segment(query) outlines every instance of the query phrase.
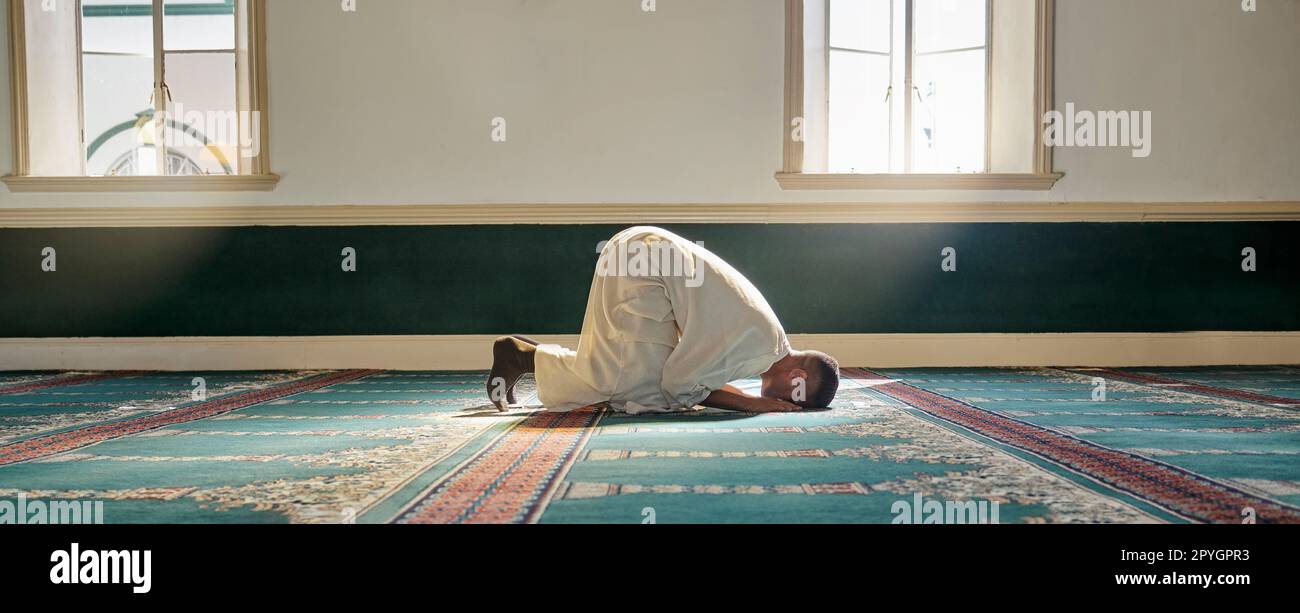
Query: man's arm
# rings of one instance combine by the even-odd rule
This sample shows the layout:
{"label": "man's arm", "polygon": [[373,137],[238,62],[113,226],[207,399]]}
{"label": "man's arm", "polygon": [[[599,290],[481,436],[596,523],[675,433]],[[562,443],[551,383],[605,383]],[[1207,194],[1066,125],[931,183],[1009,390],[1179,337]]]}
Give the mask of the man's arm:
{"label": "man's arm", "polygon": [[795,412],[802,410],[800,406],[791,403],[776,399],[752,396],[728,384],[722,389],[711,392],[701,403],[705,407],[752,413]]}

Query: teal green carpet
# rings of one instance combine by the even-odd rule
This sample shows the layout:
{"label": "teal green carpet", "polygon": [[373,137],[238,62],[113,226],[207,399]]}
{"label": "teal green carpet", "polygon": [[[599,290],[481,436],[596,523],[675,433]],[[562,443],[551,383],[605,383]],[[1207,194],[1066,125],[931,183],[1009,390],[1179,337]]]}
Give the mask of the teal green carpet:
{"label": "teal green carpet", "polygon": [[[482,373],[316,372],[234,373],[0,373],[0,524],[6,501],[102,501],[104,523],[498,523],[900,523],[913,521],[1031,523],[1122,523],[1232,521],[1243,508],[1242,520],[1295,521],[1300,500],[1300,369],[1292,367],[1179,369],[949,369],[860,371],[847,378],[831,411],[755,416],[708,411],[662,416],[626,416],[597,408],[559,416],[531,406],[500,415],[482,399]],[[195,377],[202,377],[206,395],[194,396]]]}
{"label": "teal green carpet", "polygon": [[1270,403],[1246,402],[1192,393],[1173,383],[1143,385],[1107,379],[1105,401],[1093,400],[1094,378],[1098,373],[1084,369],[1019,371],[949,370],[924,372],[885,370],[885,374],[906,379],[909,383],[1035,424],[1059,430],[1104,446],[1146,456],[1283,502],[1300,503],[1300,371],[1290,368],[1122,369],[1127,372],[1157,375],[1180,382],[1206,384],[1229,390],[1251,391],[1298,399],[1296,406],[1276,406]]}

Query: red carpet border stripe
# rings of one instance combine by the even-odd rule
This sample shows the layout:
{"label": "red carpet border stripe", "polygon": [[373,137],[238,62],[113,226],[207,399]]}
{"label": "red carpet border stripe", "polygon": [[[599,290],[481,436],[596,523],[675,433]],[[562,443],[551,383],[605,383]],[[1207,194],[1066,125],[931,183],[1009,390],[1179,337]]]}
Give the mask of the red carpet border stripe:
{"label": "red carpet border stripe", "polygon": [[106,441],[182,423],[213,417],[255,405],[349,381],[355,380],[383,371],[371,370],[352,370],[335,372],[222,398],[214,399],[154,414],[112,423],[94,425],[22,441],[0,447],[0,466],[24,462],[73,450]]}
{"label": "red carpet border stripe", "polygon": [[543,412],[526,418],[443,479],[395,519],[394,523],[425,524],[494,524],[535,522],[602,416],[603,408],[588,408],[566,413]]}
{"label": "red carpet border stripe", "polygon": [[1255,508],[1258,523],[1300,523],[1300,510],[1244,492],[1197,474],[1147,458],[1109,448],[1058,432],[996,413],[863,369],[845,369],[846,376],[884,381],[871,388],[930,415],[1005,444],[1031,453],[1192,520],[1219,523],[1241,523],[1245,508]]}
{"label": "red carpet border stripe", "polygon": [[1075,374],[1097,376],[1145,385],[1156,385],[1170,387],[1176,391],[1182,391],[1221,398],[1273,405],[1284,405],[1300,408],[1300,399],[1275,396],[1242,390],[1209,385],[1148,374],[1129,372],[1111,369],[1091,369],[1085,370],[1069,369],[1067,371]]}
{"label": "red carpet border stripe", "polygon": [[149,374],[143,371],[119,371],[121,372],[90,374],[78,374],[62,375],[43,380],[9,386],[0,388],[0,395],[22,394],[47,389],[80,384],[89,383]]}

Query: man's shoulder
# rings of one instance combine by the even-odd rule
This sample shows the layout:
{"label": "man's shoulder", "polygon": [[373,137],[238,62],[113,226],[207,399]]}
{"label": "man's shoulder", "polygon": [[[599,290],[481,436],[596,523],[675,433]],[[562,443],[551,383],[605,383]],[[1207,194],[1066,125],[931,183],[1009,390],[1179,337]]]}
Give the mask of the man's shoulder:
{"label": "man's shoulder", "polygon": [[638,249],[644,251],[648,250],[655,258],[665,258],[664,251],[675,252],[693,264],[696,258],[706,253],[701,244],[695,243],[665,229],[652,226],[637,226],[623,230],[604,243],[602,251],[612,249],[620,251]]}

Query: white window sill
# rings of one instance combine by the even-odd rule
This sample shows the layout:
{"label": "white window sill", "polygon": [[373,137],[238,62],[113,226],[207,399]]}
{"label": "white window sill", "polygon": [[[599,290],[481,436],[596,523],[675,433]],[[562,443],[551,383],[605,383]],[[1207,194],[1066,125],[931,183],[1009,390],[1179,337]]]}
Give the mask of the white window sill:
{"label": "white window sill", "polygon": [[848,174],[826,173],[781,173],[774,175],[782,189],[789,190],[1012,190],[1049,191],[1064,174],[1060,173],[1039,174],[1029,173],[902,174]]}
{"label": "white window sill", "polygon": [[12,175],[0,177],[11,192],[52,192],[75,193],[108,192],[222,192],[245,191],[273,191],[281,178],[275,174],[260,175],[181,176],[169,177],[143,176],[121,177],[43,176],[18,176]]}

